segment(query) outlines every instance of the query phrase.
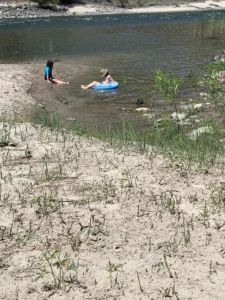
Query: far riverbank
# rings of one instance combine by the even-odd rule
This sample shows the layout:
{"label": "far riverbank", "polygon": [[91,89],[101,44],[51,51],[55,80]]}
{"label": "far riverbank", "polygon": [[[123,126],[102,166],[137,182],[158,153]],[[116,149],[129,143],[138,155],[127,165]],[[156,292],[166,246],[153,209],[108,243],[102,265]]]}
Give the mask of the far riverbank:
{"label": "far riverbank", "polygon": [[0,3],[0,19],[21,18],[57,17],[64,16],[74,16],[97,15],[116,14],[120,14],[157,13],[182,12],[188,11],[193,12],[193,11],[218,10],[225,10],[225,1],[218,1],[210,1],[196,2],[184,3],[180,5],[153,5],[148,7],[132,8],[122,8],[115,6],[110,5],[94,4],[83,4],[59,5],[53,6],[48,9],[42,9],[38,7],[34,3],[26,2],[12,2],[11,1],[9,5],[8,2],[4,2]]}

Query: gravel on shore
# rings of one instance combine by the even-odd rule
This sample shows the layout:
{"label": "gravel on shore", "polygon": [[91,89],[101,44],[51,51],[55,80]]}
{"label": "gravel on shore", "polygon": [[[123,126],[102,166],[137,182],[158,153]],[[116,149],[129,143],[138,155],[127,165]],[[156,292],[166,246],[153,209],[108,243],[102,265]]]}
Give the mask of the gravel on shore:
{"label": "gravel on shore", "polygon": [[210,1],[208,0],[207,1],[184,3],[180,5],[171,5],[167,6],[159,5],[161,6],[153,5],[149,7],[131,8],[123,8],[111,5],[93,4],[53,5],[50,5],[44,9],[37,6],[36,4],[27,2],[13,2],[10,4],[0,2],[0,19],[27,18],[52,17],[75,16],[95,15],[118,14],[147,13],[163,13],[192,11],[219,10],[225,10],[225,0]]}
{"label": "gravel on shore", "polygon": [[64,16],[68,14],[68,9],[64,6],[52,6],[48,8],[44,9],[32,4],[15,4],[11,5],[1,5],[0,8],[0,19],[22,18],[28,18],[47,17],[51,17]]}

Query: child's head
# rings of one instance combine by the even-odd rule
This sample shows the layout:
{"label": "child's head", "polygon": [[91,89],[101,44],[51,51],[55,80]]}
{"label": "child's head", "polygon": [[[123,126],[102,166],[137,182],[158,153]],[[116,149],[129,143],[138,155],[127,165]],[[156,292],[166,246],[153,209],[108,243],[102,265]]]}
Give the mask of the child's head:
{"label": "child's head", "polygon": [[53,65],[53,61],[52,60],[48,60],[46,65],[47,67],[51,67],[52,69]]}
{"label": "child's head", "polygon": [[109,74],[108,71],[108,69],[101,69],[100,71],[101,77],[106,76]]}

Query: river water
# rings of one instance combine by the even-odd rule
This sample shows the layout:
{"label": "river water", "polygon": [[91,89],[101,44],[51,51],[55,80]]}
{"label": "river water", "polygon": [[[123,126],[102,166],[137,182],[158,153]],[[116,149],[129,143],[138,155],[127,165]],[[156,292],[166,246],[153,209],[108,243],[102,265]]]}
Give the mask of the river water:
{"label": "river water", "polygon": [[[24,20],[20,19],[8,20],[0,20],[0,63],[15,63],[31,61],[38,61],[43,62],[43,69],[47,60],[52,57],[60,57],[60,64],[68,64],[73,67],[83,66],[81,73],[71,78],[71,85],[56,87],[56,92],[68,100],[68,116],[79,116],[84,120],[89,121],[98,120],[102,122],[114,121],[126,114],[134,114],[136,106],[136,98],[143,98],[147,106],[154,100],[156,105],[166,107],[167,101],[154,94],[152,86],[153,72],[158,68],[172,73],[183,78],[184,82],[180,95],[181,99],[185,100],[194,94],[193,82],[190,82],[189,75],[201,73],[205,66],[212,58],[223,50],[223,44],[215,40],[207,40],[199,39],[195,34],[197,25],[213,13],[221,17],[225,15],[223,11],[188,13],[113,15],[78,17],[44,18]],[[85,84],[95,80],[101,80],[99,73],[100,68],[108,68],[113,78],[118,81],[120,85],[119,89],[111,92],[97,92],[90,90],[80,90],[80,83]]]}

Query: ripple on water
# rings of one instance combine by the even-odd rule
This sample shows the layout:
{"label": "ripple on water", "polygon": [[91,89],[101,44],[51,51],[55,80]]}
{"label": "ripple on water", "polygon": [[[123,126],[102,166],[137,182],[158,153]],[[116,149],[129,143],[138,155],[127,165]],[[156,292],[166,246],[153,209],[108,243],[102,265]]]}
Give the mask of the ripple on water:
{"label": "ripple on water", "polygon": [[[0,34],[1,38],[0,49],[0,62],[22,62],[39,60],[45,63],[48,58],[57,57],[61,60],[54,66],[54,76],[61,77],[57,72],[57,65],[66,66],[66,62],[69,62],[69,67],[75,69],[80,66],[85,66],[80,73],[73,78],[70,87],[60,87],[57,92],[61,94],[71,102],[68,108],[68,115],[78,114],[82,117],[87,115],[87,111],[91,111],[91,115],[97,115],[98,119],[111,120],[108,113],[110,109],[112,118],[119,118],[122,114],[122,109],[125,105],[131,112],[135,111],[136,99],[141,97],[148,103],[154,100],[156,107],[166,106],[168,102],[154,95],[153,80],[153,75],[156,69],[160,68],[167,72],[170,71],[177,76],[184,78],[185,83],[183,87],[185,93],[180,93],[184,98],[188,97],[186,93],[192,83],[186,79],[191,70],[197,74],[202,71],[205,64],[217,54],[217,50],[224,47],[212,40],[199,40],[194,35],[195,24],[210,13],[201,13],[120,15],[104,16],[49,18],[22,20],[0,20]],[[96,80],[101,80],[99,73],[100,68],[108,68],[114,79],[119,81],[120,87],[116,93],[98,93],[91,91],[81,91],[80,85]],[[51,47],[48,45],[51,40]]]}

